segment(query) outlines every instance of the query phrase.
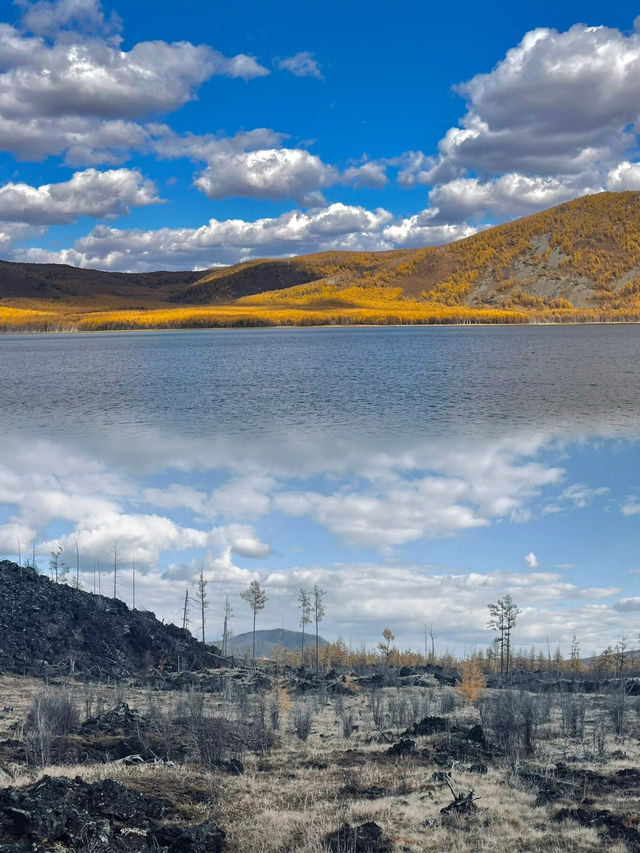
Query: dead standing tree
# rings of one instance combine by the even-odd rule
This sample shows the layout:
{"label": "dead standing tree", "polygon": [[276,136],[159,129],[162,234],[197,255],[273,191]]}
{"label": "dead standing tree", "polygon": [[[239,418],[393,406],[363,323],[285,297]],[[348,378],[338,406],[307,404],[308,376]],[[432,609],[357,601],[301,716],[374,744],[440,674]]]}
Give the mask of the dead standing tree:
{"label": "dead standing tree", "polygon": [[248,603],[252,611],[253,615],[252,644],[252,661],[255,667],[256,658],[255,653],[255,644],[256,616],[258,611],[264,609],[267,598],[266,592],[260,586],[259,581],[252,581],[249,587],[241,593],[241,598]]}
{"label": "dead standing tree", "polygon": [[119,550],[117,539],[116,538],[109,552],[112,561],[113,569],[113,599],[117,598],[117,582],[118,576]]}
{"label": "dead standing tree", "polygon": [[301,666],[304,667],[305,626],[311,623],[311,596],[307,591],[302,588],[300,588],[298,596],[298,605],[301,611],[300,622],[302,630],[301,653]]}
{"label": "dead standing tree", "polygon": [[205,612],[209,605],[206,589],[208,582],[204,576],[204,569],[201,563],[199,578],[197,583],[196,598],[200,609],[201,623],[201,635],[202,643],[205,644]]}
{"label": "dead standing tree", "polygon": [[228,640],[232,633],[230,628],[229,623],[234,612],[229,599],[228,594],[225,599],[224,610],[224,617],[222,639],[222,650],[223,656],[227,657],[228,647]]}
{"label": "dead standing tree", "polygon": [[189,592],[188,587],[185,592],[184,604],[183,605],[183,610],[182,629],[185,630],[188,628],[189,620],[189,613],[190,605],[189,596]]}
{"label": "dead standing tree", "polygon": [[313,603],[312,610],[315,623],[315,669],[317,674],[319,670],[319,624],[325,614],[325,608],[323,602],[324,597],[326,593],[318,585],[314,585],[313,590]]}

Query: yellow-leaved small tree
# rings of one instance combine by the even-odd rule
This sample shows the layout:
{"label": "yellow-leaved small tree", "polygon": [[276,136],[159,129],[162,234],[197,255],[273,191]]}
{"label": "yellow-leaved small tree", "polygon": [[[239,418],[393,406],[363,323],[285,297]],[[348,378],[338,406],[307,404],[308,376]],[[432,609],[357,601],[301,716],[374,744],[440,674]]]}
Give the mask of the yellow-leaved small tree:
{"label": "yellow-leaved small tree", "polygon": [[486,679],[482,670],[480,662],[475,658],[471,658],[461,662],[458,666],[460,676],[456,685],[456,689],[467,703],[473,704],[481,698],[486,687]]}

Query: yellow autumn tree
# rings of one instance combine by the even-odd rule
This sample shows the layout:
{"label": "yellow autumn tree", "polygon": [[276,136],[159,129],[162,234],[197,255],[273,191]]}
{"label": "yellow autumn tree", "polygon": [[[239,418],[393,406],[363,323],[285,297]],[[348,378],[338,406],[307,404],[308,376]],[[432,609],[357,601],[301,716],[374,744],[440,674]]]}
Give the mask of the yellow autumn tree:
{"label": "yellow autumn tree", "polygon": [[459,674],[459,678],[455,688],[468,704],[472,704],[478,701],[481,697],[486,687],[486,680],[480,662],[477,658],[474,657],[463,661],[458,665]]}

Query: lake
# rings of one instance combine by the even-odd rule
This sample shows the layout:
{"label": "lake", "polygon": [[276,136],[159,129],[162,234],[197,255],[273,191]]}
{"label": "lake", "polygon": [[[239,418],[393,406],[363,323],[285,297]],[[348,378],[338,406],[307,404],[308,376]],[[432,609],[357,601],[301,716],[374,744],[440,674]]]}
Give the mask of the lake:
{"label": "lake", "polygon": [[[249,613],[238,592],[258,577],[270,593],[262,627],[297,627],[296,590],[318,583],[327,590],[326,636],[373,644],[383,629],[391,626],[402,646],[421,647],[424,622],[432,622],[441,646],[488,645],[487,604],[509,591],[523,609],[516,638],[524,646],[568,643],[578,633],[587,653],[631,631],[640,603],[637,593],[640,501],[640,328],[608,326],[332,328],[0,336],[1,431],[0,464],[0,551],[12,558],[29,554],[35,541],[39,568],[46,572],[49,552],[60,545],[75,568],[77,541],[84,588],[94,589],[97,562],[106,581],[114,542],[125,567],[137,564],[139,601],[167,619],[178,619],[178,599],[193,582],[203,560],[211,587],[210,633],[219,635],[220,601],[227,593],[233,601],[237,634],[249,625]],[[131,600],[128,569],[121,574],[120,598]]]}

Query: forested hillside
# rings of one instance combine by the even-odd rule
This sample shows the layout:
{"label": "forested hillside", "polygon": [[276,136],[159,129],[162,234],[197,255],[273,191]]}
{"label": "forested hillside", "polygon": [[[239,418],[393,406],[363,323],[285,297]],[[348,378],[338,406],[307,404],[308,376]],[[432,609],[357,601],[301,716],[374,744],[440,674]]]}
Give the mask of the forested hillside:
{"label": "forested hillside", "polygon": [[274,260],[258,260],[202,272],[163,272],[144,274],[106,273],[53,265],[0,264],[0,329],[105,329],[126,328],[393,323],[640,321],[640,192],[627,192],[590,195],[535,215],[492,228],[446,246],[379,252],[331,252]]}

